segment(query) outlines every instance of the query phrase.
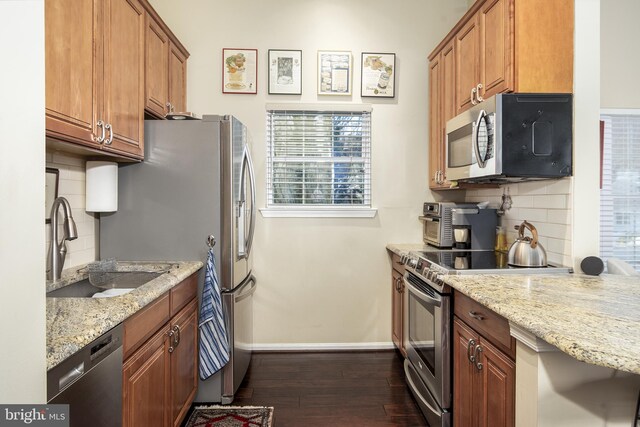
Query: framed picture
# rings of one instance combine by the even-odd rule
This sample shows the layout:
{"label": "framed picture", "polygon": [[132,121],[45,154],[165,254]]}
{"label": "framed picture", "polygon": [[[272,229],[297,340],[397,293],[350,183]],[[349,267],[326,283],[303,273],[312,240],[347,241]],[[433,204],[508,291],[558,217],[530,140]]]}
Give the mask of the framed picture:
{"label": "framed picture", "polygon": [[302,95],[302,50],[281,50],[269,49],[268,54],[269,73],[268,90],[268,94]]}
{"label": "framed picture", "polygon": [[351,95],[352,91],[351,87],[352,61],[352,55],[350,51],[318,51],[318,95]]}
{"label": "framed picture", "polygon": [[362,52],[361,83],[361,97],[374,97],[393,98],[395,95],[395,77],[396,73],[395,64],[395,53],[376,53]]}
{"label": "framed picture", "polygon": [[222,93],[248,94],[257,94],[257,49],[241,49],[223,48],[223,82]]}
{"label": "framed picture", "polygon": [[59,169],[51,168],[46,167],[45,178],[45,223],[50,223],[50,214],[52,206],[54,201],[58,196],[59,174]]}

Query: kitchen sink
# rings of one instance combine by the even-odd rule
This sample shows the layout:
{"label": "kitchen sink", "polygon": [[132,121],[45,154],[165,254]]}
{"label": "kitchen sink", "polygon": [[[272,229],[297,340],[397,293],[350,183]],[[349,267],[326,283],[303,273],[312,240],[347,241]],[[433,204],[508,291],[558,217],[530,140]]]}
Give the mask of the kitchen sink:
{"label": "kitchen sink", "polygon": [[93,297],[95,294],[107,291],[103,296],[117,296],[139,287],[147,283],[165,273],[167,271],[156,271],[152,272],[140,271],[120,271],[116,272],[93,272],[89,273],[89,278],[79,281],[55,290],[48,292],[45,296],[60,298],[70,297],[75,298],[86,298]]}

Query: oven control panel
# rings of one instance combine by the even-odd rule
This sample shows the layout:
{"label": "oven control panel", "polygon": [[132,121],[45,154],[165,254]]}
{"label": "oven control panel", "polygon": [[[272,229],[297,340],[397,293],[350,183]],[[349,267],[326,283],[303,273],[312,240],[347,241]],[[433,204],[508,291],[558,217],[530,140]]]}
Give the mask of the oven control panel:
{"label": "oven control panel", "polygon": [[448,273],[444,268],[412,253],[410,253],[401,257],[401,260],[406,267],[415,274],[433,286],[434,285],[441,289],[444,285],[443,276]]}

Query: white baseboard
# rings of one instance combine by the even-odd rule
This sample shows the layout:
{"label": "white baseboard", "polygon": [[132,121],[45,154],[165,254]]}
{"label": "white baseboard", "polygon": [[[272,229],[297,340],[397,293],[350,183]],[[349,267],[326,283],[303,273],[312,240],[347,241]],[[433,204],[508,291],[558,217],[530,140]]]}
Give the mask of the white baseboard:
{"label": "white baseboard", "polygon": [[252,347],[254,351],[324,351],[347,350],[387,350],[396,348],[392,342],[367,342],[365,343],[290,343],[282,344],[260,343],[254,343]]}

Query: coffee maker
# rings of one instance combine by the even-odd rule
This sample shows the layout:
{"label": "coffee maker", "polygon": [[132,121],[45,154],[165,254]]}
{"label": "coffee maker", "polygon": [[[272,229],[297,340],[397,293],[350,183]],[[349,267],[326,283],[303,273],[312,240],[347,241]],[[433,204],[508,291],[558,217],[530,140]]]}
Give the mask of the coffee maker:
{"label": "coffee maker", "polygon": [[462,250],[493,250],[495,245],[495,232],[498,220],[496,209],[487,209],[475,207],[473,208],[456,208],[452,209],[452,225],[454,241],[454,248]]}

